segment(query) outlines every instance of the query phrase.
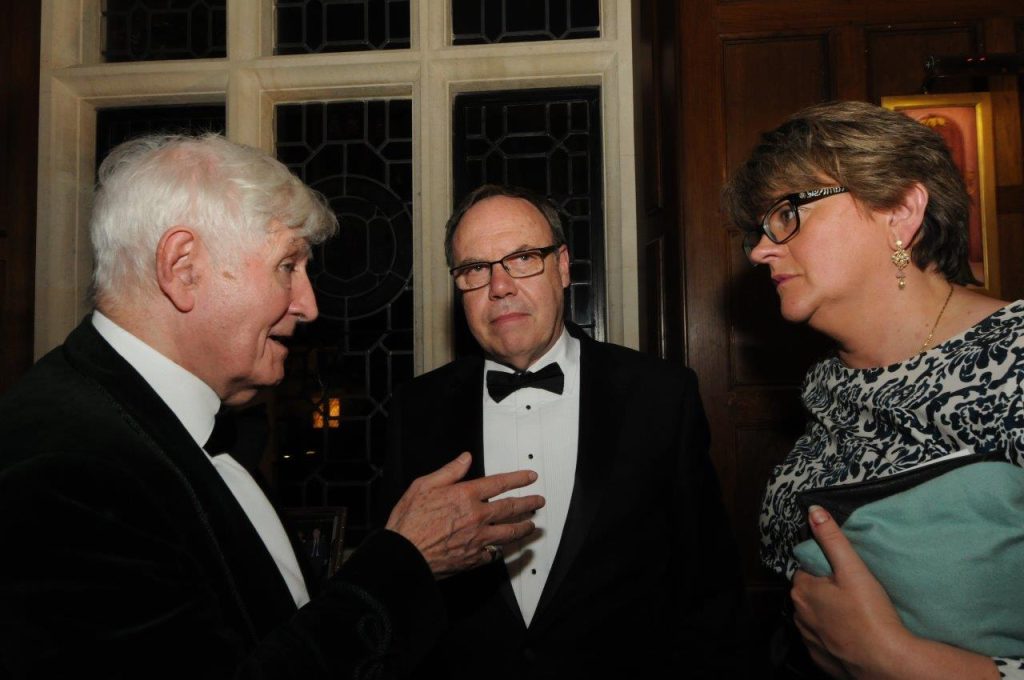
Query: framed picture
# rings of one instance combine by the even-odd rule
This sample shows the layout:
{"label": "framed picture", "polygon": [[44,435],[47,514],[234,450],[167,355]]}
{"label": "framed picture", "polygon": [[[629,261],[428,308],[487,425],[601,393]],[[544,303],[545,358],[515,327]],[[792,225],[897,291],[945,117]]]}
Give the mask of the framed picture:
{"label": "framed picture", "polygon": [[1000,290],[995,180],[991,99],[988,93],[965,93],[883,97],[881,103],[883,107],[903,113],[935,130],[945,140],[964,179],[971,202],[969,222],[969,261],[975,278],[982,282],[981,291],[998,297]]}
{"label": "framed picture", "polygon": [[316,508],[289,508],[284,511],[291,529],[296,532],[300,549],[299,558],[307,563],[314,577],[322,581],[332,576],[342,564],[347,516],[347,509],[343,507],[320,507]]}

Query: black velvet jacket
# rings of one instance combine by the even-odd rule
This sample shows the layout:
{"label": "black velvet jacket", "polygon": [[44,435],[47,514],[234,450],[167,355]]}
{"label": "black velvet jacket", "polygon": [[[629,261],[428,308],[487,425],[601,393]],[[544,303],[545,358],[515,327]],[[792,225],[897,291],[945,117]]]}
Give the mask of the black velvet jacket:
{"label": "black velvet jacket", "polygon": [[385,531],[372,536],[312,602],[297,610],[277,567],[250,522],[206,456],[151,388],[98,334],[87,317],[62,346],[46,356],[0,402],[0,677],[209,678],[302,678],[383,677],[402,674],[435,640],[443,616],[434,580],[418,551],[399,535]]}

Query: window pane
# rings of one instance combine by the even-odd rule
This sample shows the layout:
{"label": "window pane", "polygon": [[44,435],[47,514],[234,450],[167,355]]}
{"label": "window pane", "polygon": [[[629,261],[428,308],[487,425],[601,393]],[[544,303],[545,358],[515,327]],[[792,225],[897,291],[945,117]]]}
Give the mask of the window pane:
{"label": "window pane", "polygon": [[453,45],[593,38],[600,36],[599,0],[452,0]]}
{"label": "window pane", "polygon": [[187,106],[160,106],[102,109],[97,112],[96,153],[97,168],[112,148],[131,138],[148,133],[200,134],[207,132],[225,133],[225,107],[221,105],[203,105]]}
{"label": "window pane", "polygon": [[392,49],[408,49],[410,45],[410,0],[276,0],[277,32],[274,54],[297,54]]}
{"label": "window pane", "polygon": [[103,0],[103,18],[105,38],[104,58],[109,62],[213,58],[226,57],[226,0]]}
{"label": "window pane", "polygon": [[[599,119],[600,91],[597,87],[514,91],[461,95],[455,98],[453,117],[454,199],[456,205],[468,192],[485,183],[507,184],[521,186],[547,196],[563,211],[572,264],[572,284],[566,294],[567,317],[581,326],[596,339],[604,340],[604,255],[601,135]],[[457,355],[480,351],[467,329],[460,306],[456,305],[455,334]]]}
{"label": "window pane", "polygon": [[277,388],[276,444],[278,453],[278,487],[284,504],[297,507],[348,506],[350,545],[356,545],[367,532],[384,454],[384,435],[389,397],[394,387],[413,378],[412,201],[412,109],[410,100],[282,104],[276,107],[277,155],[303,180],[326,196],[340,221],[340,235],[316,249],[309,271],[321,313],[316,323],[303,327],[289,355],[285,382]]}

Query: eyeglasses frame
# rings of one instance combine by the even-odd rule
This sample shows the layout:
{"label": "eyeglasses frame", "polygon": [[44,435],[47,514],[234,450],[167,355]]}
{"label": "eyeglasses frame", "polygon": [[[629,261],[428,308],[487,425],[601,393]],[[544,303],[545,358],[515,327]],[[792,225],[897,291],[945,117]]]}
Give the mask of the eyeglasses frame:
{"label": "eyeglasses frame", "polygon": [[[760,222],[759,229],[752,229],[744,232],[742,245],[745,255],[749,258],[752,251],[760,241],[761,236],[767,236],[769,240],[778,245],[786,243],[794,238],[799,232],[801,226],[799,208],[800,207],[831,196],[849,192],[848,188],[837,185],[792,193],[781,197],[773,203],[764,213]],[[768,225],[768,219],[779,207],[787,202],[791,204],[795,212],[796,226],[791,233],[781,239],[777,239],[772,233]],[[758,239],[751,241],[747,240],[756,234]]]}
{"label": "eyeglasses frame", "polygon": [[[515,251],[495,261],[470,262],[451,268],[449,272],[454,282],[458,271],[469,267],[486,266],[490,269],[487,282],[479,286],[467,289],[459,288],[456,282],[456,289],[462,292],[469,292],[483,288],[490,284],[493,277],[493,265],[500,264],[509,277],[517,279],[526,278],[543,274],[546,268],[544,261],[549,254],[554,253],[561,249],[566,244],[559,243],[539,248],[529,248]],[[516,276],[504,261],[528,253],[540,253],[542,267],[538,272],[522,276]]]}

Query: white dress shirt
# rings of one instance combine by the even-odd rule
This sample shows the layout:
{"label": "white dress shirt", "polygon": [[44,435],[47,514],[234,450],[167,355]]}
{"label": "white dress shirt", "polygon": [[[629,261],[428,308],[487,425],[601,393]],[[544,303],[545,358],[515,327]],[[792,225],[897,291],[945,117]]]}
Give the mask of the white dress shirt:
{"label": "white dress shirt", "polygon": [[[92,317],[93,326],[112,348],[134,368],[173,412],[199,447],[203,447],[213,430],[215,417],[221,406],[220,398],[207,384],[118,325],[98,311],[94,311]],[[253,525],[276,564],[297,606],[301,607],[310,600],[294,551],[278,516],[270,502],[249,473],[227,453],[206,452],[207,456]]]}
{"label": "white dress shirt", "polygon": [[[509,367],[489,360],[485,361],[485,377],[483,389],[483,442],[485,471],[487,475],[518,470],[535,470],[539,478],[524,491],[543,495],[547,502],[532,518],[539,531],[525,540],[504,546],[504,558],[524,621],[529,626],[537,607],[561,538],[574,485],[579,427],[579,341],[564,331],[549,351],[527,369],[531,371],[539,370],[551,363],[559,363],[564,375],[564,389],[561,395],[537,388],[528,387],[517,390],[498,403],[491,399],[486,388],[486,370],[513,372]],[[506,495],[521,495],[524,490],[517,490]]]}

